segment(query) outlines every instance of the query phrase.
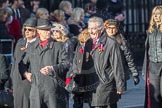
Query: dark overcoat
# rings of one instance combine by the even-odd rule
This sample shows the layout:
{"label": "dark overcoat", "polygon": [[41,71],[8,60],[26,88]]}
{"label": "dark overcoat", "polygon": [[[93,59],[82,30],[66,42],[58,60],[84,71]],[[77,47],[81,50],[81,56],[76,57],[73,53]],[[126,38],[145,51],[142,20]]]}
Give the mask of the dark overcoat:
{"label": "dark overcoat", "polygon": [[4,56],[0,54],[0,90],[3,90],[5,85],[5,83],[8,79],[9,78],[8,67],[6,60]]}
{"label": "dark overcoat", "polygon": [[93,42],[90,38],[86,43],[84,48],[83,50],[85,51],[81,52],[80,50],[82,49],[82,45],[79,44],[76,49],[76,50],[73,62],[73,73],[77,74],[76,75],[74,78],[74,80],[79,87],[78,90],[78,92],[82,92],[93,91],[95,90],[97,85],[98,85],[98,78],[95,71],[94,64],[92,57],[90,54],[92,47],[92,42]]}
{"label": "dark overcoat", "polygon": [[117,44],[117,42],[111,38],[110,38],[105,34],[107,33],[103,33],[96,45],[94,49],[91,51],[94,62],[94,65],[100,81],[100,83],[96,90],[96,91],[93,95],[92,106],[106,106],[113,103],[116,103],[120,97],[117,93],[117,91],[123,91],[125,90],[124,86],[125,87],[124,83],[125,81],[124,71],[121,57],[119,44]]}
{"label": "dark overcoat", "polygon": [[16,48],[15,46],[14,58],[13,56],[14,60],[14,61],[12,65],[11,72],[10,76],[11,76],[13,90],[14,100],[14,107],[17,108],[29,108],[30,104],[29,106],[29,95],[31,86],[29,81],[27,81],[23,76],[22,78],[19,70],[20,69],[21,71],[22,67],[19,68],[18,65],[19,63],[22,59],[25,54],[26,47],[25,47],[27,40],[24,38],[23,38],[21,39],[17,42]]}
{"label": "dark overcoat", "polygon": [[[31,66],[31,70],[32,76],[31,83],[30,100],[31,108],[40,108],[44,102],[47,106],[48,104],[48,108],[65,108],[66,104],[65,95],[67,95],[63,92],[62,91],[62,86],[61,88],[62,81],[59,76],[64,73],[66,72],[69,67],[69,63],[67,59],[68,57],[63,48],[63,44],[59,42],[53,41],[53,39],[49,39],[49,40],[47,44],[44,48],[41,47],[39,43],[40,41],[38,37],[37,40],[33,43],[30,46],[27,50],[24,58],[20,64],[18,65],[24,69],[21,72],[22,74],[28,70],[28,66]],[[47,75],[42,74],[40,71],[41,67],[42,68],[46,66],[53,66],[54,70],[55,71],[51,72]],[[60,104],[57,103],[62,103]]]}

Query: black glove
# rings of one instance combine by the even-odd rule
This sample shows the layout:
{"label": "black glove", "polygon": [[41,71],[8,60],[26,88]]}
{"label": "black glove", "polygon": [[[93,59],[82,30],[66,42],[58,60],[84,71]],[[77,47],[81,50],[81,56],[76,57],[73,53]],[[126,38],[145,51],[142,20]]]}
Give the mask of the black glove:
{"label": "black glove", "polygon": [[139,84],[140,81],[139,76],[134,76],[134,80],[133,78],[134,82],[134,86],[135,85]]}

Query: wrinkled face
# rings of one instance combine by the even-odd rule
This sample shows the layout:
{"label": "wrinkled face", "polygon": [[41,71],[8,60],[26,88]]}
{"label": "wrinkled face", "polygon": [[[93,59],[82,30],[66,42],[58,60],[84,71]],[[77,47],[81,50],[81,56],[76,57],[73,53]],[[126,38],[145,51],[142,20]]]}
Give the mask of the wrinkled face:
{"label": "wrinkled face", "polygon": [[101,29],[99,29],[98,25],[94,22],[90,22],[92,23],[89,23],[88,27],[88,31],[90,35],[90,36],[92,39],[96,39],[99,38],[100,34],[101,36]]}
{"label": "wrinkled face", "polygon": [[24,27],[25,38],[26,38],[29,39],[27,38],[31,39],[35,37],[35,35],[36,29],[33,27],[25,26],[27,27]]}
{"label": "wrinkled face", "polygon": [[45,40],[49,38],[50,38],[50,29],[45,30],[41,29],[37,29],[37,33],[39,34],[40,38],[41,41]]}
{"label": "wrinkled face", "polygon": [[109,25],[106,29],[106,31],[109,37],[110,36],[114,36],[117,32],[117,27],[114,25]]}
{"label": "wrinkled face", "polygon": [[58,30],[53,30],[52,33],[52,38],[56,40],[57,40],[61,39],[61,35],[62,35],[60,31]]}
{"label": "wrinkled face", "polygon": [[160,15],[162,15],[160,11],[158,10],[157,10],[153,13],[154,17],[153,15],[154,20],[156,23],[160,23],[161,21],[162,16]]}

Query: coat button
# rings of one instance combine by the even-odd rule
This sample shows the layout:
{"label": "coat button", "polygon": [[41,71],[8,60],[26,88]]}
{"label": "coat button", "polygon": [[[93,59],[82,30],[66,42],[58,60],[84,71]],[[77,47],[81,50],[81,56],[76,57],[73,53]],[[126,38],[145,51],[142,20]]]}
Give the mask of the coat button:
{"label": "coat button", "polygon": [[79,72],[80,73],[81,73],[80,69]]}
{"label": "coat button", "polygon": [[81,63],[81,60],[79,60],[79,63]]}

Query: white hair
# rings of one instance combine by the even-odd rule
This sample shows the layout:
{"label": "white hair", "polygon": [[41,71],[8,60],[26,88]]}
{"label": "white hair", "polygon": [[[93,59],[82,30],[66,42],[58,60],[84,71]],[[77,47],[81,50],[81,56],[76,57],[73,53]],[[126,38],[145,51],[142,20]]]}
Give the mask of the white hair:
{"label": "white hair", "polygon": [[93,23],[95,23],[98,29],[100,29],[104,28],[103,23],[104,23],[102,18],[98,17],[91,17],[88,21],[88,26],[92,24]]}

